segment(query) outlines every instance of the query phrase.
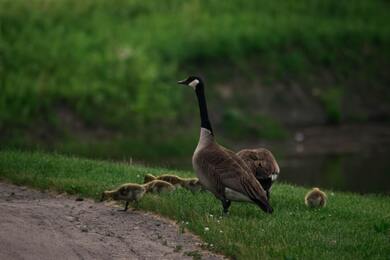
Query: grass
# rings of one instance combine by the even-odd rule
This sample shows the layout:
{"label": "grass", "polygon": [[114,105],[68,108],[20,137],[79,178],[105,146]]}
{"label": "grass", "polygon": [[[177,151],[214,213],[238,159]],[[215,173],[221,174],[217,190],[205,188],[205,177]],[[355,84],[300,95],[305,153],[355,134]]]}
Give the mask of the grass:
{"label": "grass", "polygon": [[[229,216],[222,217],[220,203],[209,193],[193,193],[183,190],[178,190],[172,193],[159,196],[148,195],[139,204],[140,208],[172,218],[202,238],[207,248],[237,259],[333,259],[387,259],[390,254],[390,197],[370,195],[362,196],[355,194],[327,191],[329,197],[328,206],[320,210],[312,210],[305,207],[303,200],[306,189],[285,184],[276,184],[273,190],[271,202],[275,211],[273,215],[267,215],[254,205],[233,203]],[[144,167],[137,165],[89,160],[52,154],[2,150],[0,154],[0,177],[19,185],[26,185],[40,189],[47,189],[90,197],[96,199],[103,190],[114,187],[125,182],[142,182],[144,174],[149,173],[158,175],[168,171],[183,176],[191,176],[192,172],[182,172],[170,170]],[[187,255],[198,255],[190,251]]]}

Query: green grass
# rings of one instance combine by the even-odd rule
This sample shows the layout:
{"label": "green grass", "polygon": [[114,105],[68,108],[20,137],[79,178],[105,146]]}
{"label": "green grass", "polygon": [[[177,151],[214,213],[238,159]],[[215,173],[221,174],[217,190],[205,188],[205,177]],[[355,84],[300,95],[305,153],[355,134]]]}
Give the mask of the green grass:
{"label": "green grass", "polygon": [[[221,205],[210,193],[193,193],[183,190],[178,190],[172,193],[159,196],[149,195],[143,198],[139,205],[142,209],[152,211],[176,220],[182,226],[201,236],[207,248],[223,253],[229,257],[242,259],[388,259],[390,252],[390,197],[367,195],[363,196],[355,194],[327,191],[329,197],[328,206],[320,210],[311,210],[305,207],[303,200],[306,189],[284,184],[276,184],[273,191],[271,203],[275,210],[273,215],[266,215],[254,205],[233,203],[229,216],[221,218]],[[0,154],[0,177],[20,185],[26,185],[41,189],[47,189],[96,198],[105,189],[111,188],[125,182],[142,182],[144,173],[162,174],[168,171],[183,176],[189,176],[193,173],[141,167],[137,165],[80,159],[53,154],[7,151],[2,150]]]}

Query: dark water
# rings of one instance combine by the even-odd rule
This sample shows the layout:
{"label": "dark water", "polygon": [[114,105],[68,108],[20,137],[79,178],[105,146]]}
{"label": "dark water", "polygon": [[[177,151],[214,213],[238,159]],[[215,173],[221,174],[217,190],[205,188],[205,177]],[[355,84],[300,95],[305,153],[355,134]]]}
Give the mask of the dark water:
{"label": "dark water", "polygon": [[[300,134],[298,139],[296,135],[289,139],[281,142],[253,143],[234,145],[227,146],[236,151],[245,148],[265,147],[269,149],[276,155],[281,171],[278,181],[306,187],[318,187],[331,190],[352,192],[365,194],[370,193],[390,195],[390,126],[352,126],[308,128],[295,131]],[[192,170],[190,157],[178,161],[162,163],[167,167],[173,167],[179,169]]]}
{"label": "dark water", "polygon": [[307,187],[320,187],[340,191],[348,191],[360,193],[377,193],[390,195],[390,161],[389,154],[385,153],[378,153],[376,154],[362,155],[358,154],[342,155],[338,154],[328,155],[319,155],[290,158],[281,162],[282,171],[280,175],[280,181],[299,185]]}
{"label": "dark water", "polygon": [[[309,187],[318,187],[338,191],[353,192],[363,194],[369,193],[390,195],[390,157],[389,153],[384,153],[380,153],[363,155],[359,154],[339,154],[294,156],[279,160],[281,171],[278,182],[288,183],[300,186]],[[190,157],[186,160],[181,160],[162,164],[168,168],[172,168],[187,170],[192,170]]]}

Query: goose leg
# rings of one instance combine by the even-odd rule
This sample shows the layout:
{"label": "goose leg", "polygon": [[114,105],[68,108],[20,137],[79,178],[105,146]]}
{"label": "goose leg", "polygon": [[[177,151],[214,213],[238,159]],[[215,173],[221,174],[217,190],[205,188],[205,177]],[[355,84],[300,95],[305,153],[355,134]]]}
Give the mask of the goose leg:
{"label": "goose leg", "polygon": [[105,197],[104,193],[102,193],[100,200],[100,202],[103,202]]}
{"label": "goose leg", "polygon": [[118,211],[122,211],[126,212],[128,209],[129,202],[127,201],[126,200],[125,208],[121,210]]}
{"label": "goose leg", "polygon": [[223,213],[226,214],[228,213],[228,210],[231,204],[231,201],[229,200],[223,199],[221,200],[223,207]]}

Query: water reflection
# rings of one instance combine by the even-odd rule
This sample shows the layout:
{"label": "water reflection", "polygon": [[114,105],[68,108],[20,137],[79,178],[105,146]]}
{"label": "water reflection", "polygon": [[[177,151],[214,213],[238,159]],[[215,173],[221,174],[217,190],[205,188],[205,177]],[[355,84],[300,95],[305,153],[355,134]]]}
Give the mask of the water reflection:
{"label": "water reflection", "polygon": [[308,187],[312,187],[316,186],[329,189],[343,191],[350,191],[360,193],[380,193],[390,195],[390,161],[386,153],[371,155],[360,155],[356,154],[346,155],[318,155],[289,158],[281,162],[283,171],[280,176],[280,181],[291,183]]}
{"label": "water reflection", "polygon": [[[297,130],[291,139],[283,141],[265,142],[232,143],[225,145],[235,151],[245,148],[265,147],[269,149],[275,154],[281,168],[280,181],[307,187],[317,187],[339,191],[347,191],[361,193],[373,193],[390,195],[390,125],[352,125],[350,126],[328,127],[314,127]],[[191,158],[189,154],[188,158],[168,162],[164,162],[164,166],[187,170],[191,170]]]}

